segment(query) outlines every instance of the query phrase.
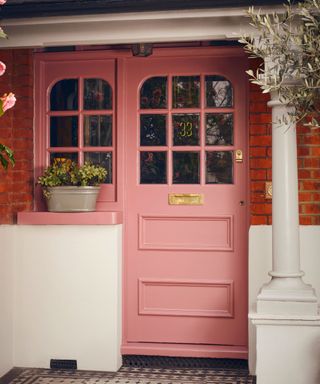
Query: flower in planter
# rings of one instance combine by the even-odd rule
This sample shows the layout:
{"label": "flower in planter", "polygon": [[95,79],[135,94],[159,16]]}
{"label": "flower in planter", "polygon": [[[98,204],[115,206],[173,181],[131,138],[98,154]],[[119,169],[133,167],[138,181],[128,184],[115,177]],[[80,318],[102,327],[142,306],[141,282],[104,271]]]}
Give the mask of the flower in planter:
{"label": "flower in planter", "polygon": [[101,166],[92,164],[87,162],[84,165],[80,166],[69,159],[63,158],[55,158],[53,164],[46,168],[42,176],[38,177],[38,182],[43,188],[44,194],[47,198],[49,195],[48,188],[60,186],[97,186],[102,183],[103,183],[107,175],[106,169]]}

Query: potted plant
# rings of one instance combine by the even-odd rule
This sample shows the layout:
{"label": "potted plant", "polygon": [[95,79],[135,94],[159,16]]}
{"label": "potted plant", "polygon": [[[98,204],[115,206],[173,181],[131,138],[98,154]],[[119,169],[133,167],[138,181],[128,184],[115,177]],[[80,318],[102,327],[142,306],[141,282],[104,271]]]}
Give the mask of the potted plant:
{"label": "potted plant", "polygon": [[38,183],[42,186],[44,195],[47,201],[48,211],[55,212],[87,212],[95,210],[96,200],[99,193],[101,183],[105,180],[107,173],[106,169],[101,166],[88,163],[80,166],[69,159],[61,158],[56,158],[50,166],[46,168],[42,176],[38,177]]}

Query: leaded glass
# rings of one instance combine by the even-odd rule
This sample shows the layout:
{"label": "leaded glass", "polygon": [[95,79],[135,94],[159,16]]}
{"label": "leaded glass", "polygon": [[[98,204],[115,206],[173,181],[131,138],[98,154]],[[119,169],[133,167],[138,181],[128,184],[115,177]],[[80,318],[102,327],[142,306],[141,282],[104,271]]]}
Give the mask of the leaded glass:
{"label": "leaded glass", "polygon": [[90,78],[92,79],[84,79],[84,110],[108,110],[112,109],[112,89],[108,83],[108,82],[102,79]]}
{"label": "leaded glass", "polygon": [[233,106],[233,92],[231,83],[224,77],[215,75],[205,76],[206,90],[206,107],[212,107],[225,108]]}
{"label": "leaded glass", "polygon": [[140,153],[140,184],[167,184],[167,164],[166,166],[167,153],[163,151],[144,151]]}
{"label": "leaded glass", "polygon": [[175,151],[177,152],[173,152],[173,184],[200,184],[200,156],[199,152],[181,152]]}
{"label": "leaded glass", "polygon": [[61,111],[74,110],[78,110],[78,79],[65,79],[57,82],[53,87],[50,94],[50,111]]}
{"label": "leaded glass", "polygon": [[199,136],[200,114],[176,114],[172,116],[173,134],[173,142],[175,146],[199,145]]}
{"label": "leaded glass", "polygon": [[112,152],[85,152],[84,155],[84,160],[85,162],[89,162],[93,164],[99,165],[103,167],[107,170],[107,175],[105,180],[104,183],[111,184],[112,182]]}
{"label": "leaded glass", "polygon": [[213,151],[211,152],[206,152],[206,184],[233,184],[233,160],[232,151]]}
{"label": "leaded glass", "polygon": [[158,114],[149,114],[145,115],[140,115],[140,146],[161,146],[166,145],[166,134],[167,116]]}
{"label": "leaded glass", "polygon": [[50,147],[76,147],[78,144],[78,116],[50,116]]}
{"label": "leaded glass", "polygon": [[233,145],[233,114],[229,113],[216,113],[212,114],[206,114],[206,145]]}
{"label": "leaded glass", "polygon": [[143,84],[141,88],[140,95],[140,109],[162,109],[167,107],[167,77],[153,77],[146,80]]}
{"label": "leaded glass", "polygon": [[112,146],[112,116],[108,115],[92,115],[84,117],[84,146]]}
{"label": "leaded glass", "polygon": [[173,97],[172,104],[173,108],[200,108],[200,76],[174,76],[172,79],[172,93]]}
{"label": "leaded glass", "polygon": [[50,161],[51,165],[53,163],[54,159],[59,158],[59,159],[63,158],[64,159],[69,159],[77,163],[78,163],[78,153],[72,152],[53,152],[55,153],[50,153]]}

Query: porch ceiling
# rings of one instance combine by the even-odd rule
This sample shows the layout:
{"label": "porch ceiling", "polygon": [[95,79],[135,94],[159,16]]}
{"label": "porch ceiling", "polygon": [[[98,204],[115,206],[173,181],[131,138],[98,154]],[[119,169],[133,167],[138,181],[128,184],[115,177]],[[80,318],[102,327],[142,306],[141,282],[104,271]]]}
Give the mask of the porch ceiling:
{"label": "porch ceiling", "polygon": [[0,18],[19,18],[42,17],[64,15],[81,15],[111,13],[134,12],[174,10],[203,9],[206,8],[218,8],[258,6],[268,6],[282,4],[284,0],[161,0],[163,1],[155,0],[11,0],[1,9]]}

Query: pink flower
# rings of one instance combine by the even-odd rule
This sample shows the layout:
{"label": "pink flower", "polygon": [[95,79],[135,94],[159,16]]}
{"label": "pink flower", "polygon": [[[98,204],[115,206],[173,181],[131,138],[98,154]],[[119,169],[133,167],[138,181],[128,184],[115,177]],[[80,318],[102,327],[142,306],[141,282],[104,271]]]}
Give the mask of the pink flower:
{"label": "pink flower", "polygon": [[0,76],[1,76],[5,73],[6,67],[6,65],[2,62],[0,60]]}
{"label": "pink flower", "polygon": [[6,2],[6,0],[0,0],[0,5],[4,5]]}
{"label": "pink flower", "polygon": [[0,96],[0,100],[2,103],[2,108],[3,112],[11,108],[15,105],[16,99],[14,94],[12,93],[8,93],[10,94],[4,94],[1,98]]}

